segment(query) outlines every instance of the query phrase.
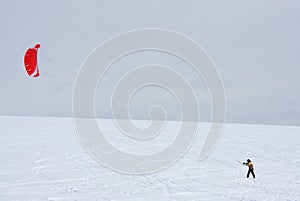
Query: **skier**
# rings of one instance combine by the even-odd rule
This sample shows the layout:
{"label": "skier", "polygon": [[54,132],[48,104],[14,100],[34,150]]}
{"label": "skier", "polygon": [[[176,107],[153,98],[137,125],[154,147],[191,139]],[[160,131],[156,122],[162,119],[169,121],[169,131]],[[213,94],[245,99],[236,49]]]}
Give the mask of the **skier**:
{"label": "skier", "polygon": [[243,165],[245,165],[249,167],[247,175],[247,177],[248,179],[251,172],[252,175],[254,179],[255,177],[254,170],[254,166],[250,159],[247,159],[247,162],[243,162]]}

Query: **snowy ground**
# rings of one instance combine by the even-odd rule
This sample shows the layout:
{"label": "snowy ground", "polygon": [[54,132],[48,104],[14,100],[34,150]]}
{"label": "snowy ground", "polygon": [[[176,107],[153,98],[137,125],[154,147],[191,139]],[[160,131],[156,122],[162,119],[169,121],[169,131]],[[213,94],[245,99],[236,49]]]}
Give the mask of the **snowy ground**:
{"label": "snowy ground", "polygon": [[[60,118],[12,117],[2,116],[0,120],[0,200],[87,200],[135,200],[148,201],[185,200],[189,201],[200,200],[300,200],[300,127],[269,126],[253,125],[227,124],[215,151],[204,161],[199,160],[200,145],[203,139],[202,132],[207,131],[208,127],[206,123],[201,124],[198,137],[191,148],[183,158],[169,168],[154,174],[135,176],[118,173],[104,167],[90,157],[79,142],[73,120]],[[167,122],[165,136],[160,139],[142,147],[134,143],[129,142],[122,138],[111,120],[102,120],[100,124],[106,131],[106,137],[117,146],[128,152],[134,152],[142,150],[149,152],[159,149],[166,145],[176,131],[179,123],[173,122]],[[255,164],[256,179],[245,179],[247,168],[237,161],[242,161],[250,157]]]}

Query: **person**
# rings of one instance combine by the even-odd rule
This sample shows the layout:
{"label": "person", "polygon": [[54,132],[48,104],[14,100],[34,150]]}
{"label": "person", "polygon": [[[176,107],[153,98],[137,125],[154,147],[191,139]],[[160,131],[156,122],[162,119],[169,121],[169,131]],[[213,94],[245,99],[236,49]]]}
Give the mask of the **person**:
{"label": "person", "polygon": [[249,159],[247,159],[247,162],[243,162],[243,165],[245,165],[249,167],[247,175],[247,177],[248,179],[251,172],[252,175],[254,179],[255,177],[254,170],[254,166],[251,160]]}

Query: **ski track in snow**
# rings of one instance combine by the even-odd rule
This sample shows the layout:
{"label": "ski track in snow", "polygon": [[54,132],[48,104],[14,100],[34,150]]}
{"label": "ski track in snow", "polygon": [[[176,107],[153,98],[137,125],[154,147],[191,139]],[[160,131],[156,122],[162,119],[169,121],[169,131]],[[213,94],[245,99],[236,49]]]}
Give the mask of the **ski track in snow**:
{"label": "ski track in snow", "polygon": [[[300,150],[299,146],[300,132],[300,127],[271,126],[255,125],[227,124],[224,128],[224,132],[214,152],[205,161],[198,160],[203,140],[203,134],[209,129],[209,124],[201,122],[198,136],[191,148],[181,159],[168,168],[153,174],[141,175],[131,175],[118,173],[107,168],[93,160],[81,145],[72,119],[58,118],[14,117],[2,116],[0,120],[0,141],[1,145],[0,162],[0,200],[45,200],[49,201],[98,200],[102,201],[129,200],[145,201],[162,200],[182,201],[205,200],[235,200],[239,201],[256,200],[284,200],[289,201],[300,200]],[[102,120],[101,126],[109,133],[111,140],[124,147],[120,149],[131,152],[135,150],[145,150],[145,152],[159,150],[160,144],[155,144],[150,147],[138,147],[119,138],[120,132],[115,128],[112,120]],[[247,168],[240,163],[248,158],[252,158],[255,166],[256,179],[251,178],[246,179]],[[167,143],[176,133],[177,122],[167,122],[169,129],[166,135],[161,141]]]}

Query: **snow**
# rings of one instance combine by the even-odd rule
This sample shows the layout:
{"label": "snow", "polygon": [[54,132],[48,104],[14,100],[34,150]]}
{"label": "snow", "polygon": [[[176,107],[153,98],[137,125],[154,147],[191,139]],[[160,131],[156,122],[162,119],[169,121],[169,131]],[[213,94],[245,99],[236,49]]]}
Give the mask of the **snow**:
{"label": "snow", "polygon": [[[206,160],[199,160],[200,148],[203,141],[203,133],[209,129],[209,123],[199,123],[200,127],[198,135],[190,150],[179,160],[168,168],[153,174],[137,175],[122,174],[111,170],[98,163],[86,152],[79,139],[73,119],[69,118],[22,117],[0,116],[0,200],[97,200],[134,200],[138,201],[171,200],[209,200],[300,200],[300,152],[299,143],[300,127],[258,125],[226,124],[223,133],[217,146],[213,153]],[[134,153],[142,151],[146,153],[156,151],[164,147],[174,136],[178,122],[167,122],[165,132],[161,133],[160,139],[147,144],[132,143],[132,139],[126,140],[114,125],[113,120],[99,120],[99,124],[106,132],[106,136],[110,142],[124,151]],[[246,178],[247,168],[240,163],[248,158],[253,161],[257,178]],[[147,125],[146,121],[136,121],[140,125]]]}

